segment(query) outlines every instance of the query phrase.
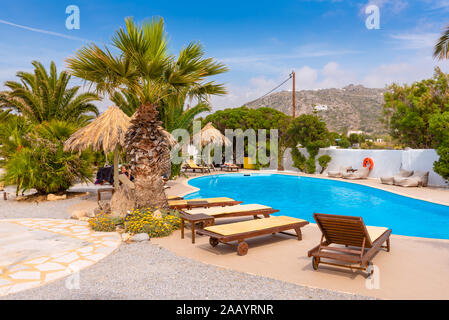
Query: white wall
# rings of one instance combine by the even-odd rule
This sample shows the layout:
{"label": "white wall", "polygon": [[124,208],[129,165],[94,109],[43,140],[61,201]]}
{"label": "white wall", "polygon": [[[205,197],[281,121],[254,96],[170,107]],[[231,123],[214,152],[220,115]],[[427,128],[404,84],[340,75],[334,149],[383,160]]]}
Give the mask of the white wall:
{"label": "white wall", "polygon": [[[419,150],[417,149],[399,150],[375,150],[353,149],[334,149],[328,148],[326,149],[321,149],[317,158],[322,155],[327,154],[333,158],[326,171],[332,171],[339,170],[341,166],[351,166],[354,168],[360,168],[363,164],[363,159],[370,157],[374,162],[374,168],[370,175],[373,178],[379,178],[382,176],[392,176],[398,173],[401,168],[408,170],[423,171],[429,171],[429,185],[434,186],[447,186],[448,184],[438,174],[433,171],[433,164],[439,157],[434,149]],[[289,148],[284,155],[284,166],[286,170],[298,171],[293,165]],[[306,155],[307,153],[304,149],[300,150]],[[319,165],[317,163],[317,170],[320,171]]]}

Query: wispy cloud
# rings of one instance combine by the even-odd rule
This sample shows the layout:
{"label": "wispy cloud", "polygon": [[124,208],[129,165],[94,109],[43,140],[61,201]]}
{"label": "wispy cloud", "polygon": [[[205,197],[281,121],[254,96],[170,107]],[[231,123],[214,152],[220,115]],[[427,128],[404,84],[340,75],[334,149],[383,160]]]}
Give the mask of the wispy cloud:
{"label": "wispy cloud", "polygon": [[304,48],[288,54],[273,54],[251,55],[228,57],[218,59],[225,63],[248,63],[261,62],[272,61],[287,60],[307,58],[313,58],[331,56],[337,56],[363,53],[357,50],[343,49],[322,49]]}
{"label": "wispy cloud", "polygon": [[426,33],[411,33],[395,34],[390,36],[391,38],[400,42],[398,49],[423,49],[432,47],[435,45],[436,41],[440,35],[437,33],[433,33],[430,32]]}
{"label": "wispy cloud", "polygon": [[0,19],[0,24],[8,25],[14,27],[34,32],[40,33],[67,39],[70,40],[86,42],[91,42],[93,41],[87,39],[71,36],[64,34],[46,30],[31,27],[22,25],[16,24],[15,23]]}

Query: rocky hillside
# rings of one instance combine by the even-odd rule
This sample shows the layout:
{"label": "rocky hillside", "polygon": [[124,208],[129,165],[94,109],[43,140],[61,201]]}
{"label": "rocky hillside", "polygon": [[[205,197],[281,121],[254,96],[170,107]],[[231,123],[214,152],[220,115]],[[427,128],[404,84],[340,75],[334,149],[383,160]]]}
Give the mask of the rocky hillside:
{"label": "rocky hillside", "polygon": [[[366,88],[361,85],[350,85],[340,89],[305,90],[296,92],[296,116],[305,113],[309,114],[315,112],[324,119],[330,130],[341,132],[345,130],[361,130],[367,133],[373,133],[378,134],[385,133],[386,131],[380,120],[382,116],[382,106],[384,89],[378,89]],[[292,96],[291,92],[285,91],[275,93],[258,100],[247,103],[246,106],[250,108],[268,107],[276,109],[290,115],[292,114]]]}

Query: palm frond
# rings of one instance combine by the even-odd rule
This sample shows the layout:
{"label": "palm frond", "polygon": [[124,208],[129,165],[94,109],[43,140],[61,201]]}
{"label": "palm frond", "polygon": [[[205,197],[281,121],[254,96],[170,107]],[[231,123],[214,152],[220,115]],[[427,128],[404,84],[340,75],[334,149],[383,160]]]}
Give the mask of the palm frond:
{"label": "palm frond", "polygon": [[433,53],[434,58],[438,58],[440,60],[449,59],[449,26],[446,28],[435,46],[434,51],[434,55]]}

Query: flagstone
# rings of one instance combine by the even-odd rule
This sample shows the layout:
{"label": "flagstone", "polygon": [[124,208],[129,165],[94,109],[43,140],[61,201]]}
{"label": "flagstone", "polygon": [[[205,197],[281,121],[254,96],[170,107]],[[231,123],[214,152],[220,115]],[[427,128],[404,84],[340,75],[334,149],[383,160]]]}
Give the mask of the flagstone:
{"label": "flagstone", "polygon": [[47,263],[36,266],[35,268],[41,271],[52,271],[65,269],[66,268],[62,265],[57,263],[51,262],[47,262]]}
{"label": "flagstone", "polygon": [[[4,269],[0,271],[0,295],[5,295],[35,287],[44,283],[64,277],[91,265],[104,258],[115,250],[121,243],[120,235],[116,233],[95,232],[90,229],[87,222],[47,219],[11,219],[0,221],[0,227],[2,231],[0,241],[0,263]],[[2,271],[7,273],[2,275]]]}
{"label": "flagstone", "polygon": [[20,271],[10,274],[9,276],[14,279],[29,280],[41,279],[41,273],[36,271]]}

